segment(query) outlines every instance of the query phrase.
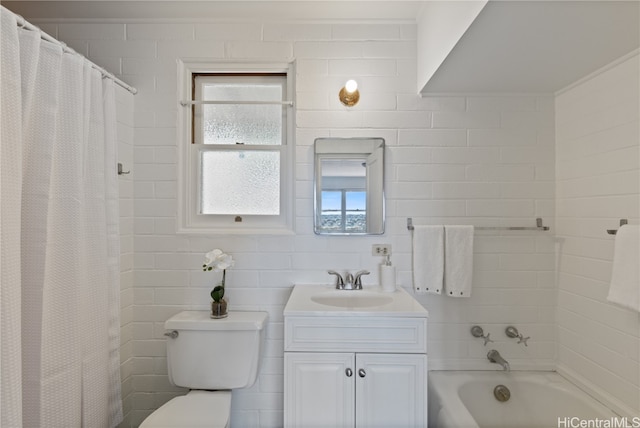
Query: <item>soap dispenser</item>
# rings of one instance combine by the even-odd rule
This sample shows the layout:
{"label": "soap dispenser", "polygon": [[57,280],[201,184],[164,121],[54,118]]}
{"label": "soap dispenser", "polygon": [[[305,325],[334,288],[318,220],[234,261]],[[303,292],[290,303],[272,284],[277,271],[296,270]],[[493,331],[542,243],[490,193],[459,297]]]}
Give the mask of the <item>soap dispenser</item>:
{"label": "soap dispenser", "polygon": [[388,292],[392,292],[396,291],[396,277],[395,266],[392,265],[389,254],[387,255],[385,260],[380,266],[380,283],[383,291]]}

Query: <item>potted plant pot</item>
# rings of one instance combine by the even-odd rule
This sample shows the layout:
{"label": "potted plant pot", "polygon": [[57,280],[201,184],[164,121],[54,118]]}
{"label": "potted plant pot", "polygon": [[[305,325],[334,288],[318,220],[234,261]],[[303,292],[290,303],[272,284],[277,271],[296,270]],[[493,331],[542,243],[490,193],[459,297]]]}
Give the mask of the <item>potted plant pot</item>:
{"label": "potted plant pot", "polygon": [[227,302],[224,298],[219,301],[211,301],[211,319],[217,319],[224,318],[228,316],[227,306]]}

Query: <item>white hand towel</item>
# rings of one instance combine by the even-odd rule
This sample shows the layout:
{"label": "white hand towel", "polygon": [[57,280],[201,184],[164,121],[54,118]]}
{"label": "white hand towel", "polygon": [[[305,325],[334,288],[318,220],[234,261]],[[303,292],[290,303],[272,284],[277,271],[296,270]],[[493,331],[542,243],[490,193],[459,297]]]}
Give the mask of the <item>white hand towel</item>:
{"label": "white hand towel", "polygon": [[443,226],[415,226],[413,233],[413,279],[414,291],[418,293],[428,293],[441,294],[443,287],[444,265],[444,230]]}
{"label": "white hand towel", "polygon": [[624,225],[618,229],[615,240],[614,253],[611,282],[607,300],[633,310],[640,311],[640,226],[636,225]]}
{"label": "white hand towel", "polygon": [[470,297],[472,284],[473,258],[473,249],[474,227],[466,225],[461,225],[457,226],[445,226],[445,260],[444,289],[447,296],[454,297]]}

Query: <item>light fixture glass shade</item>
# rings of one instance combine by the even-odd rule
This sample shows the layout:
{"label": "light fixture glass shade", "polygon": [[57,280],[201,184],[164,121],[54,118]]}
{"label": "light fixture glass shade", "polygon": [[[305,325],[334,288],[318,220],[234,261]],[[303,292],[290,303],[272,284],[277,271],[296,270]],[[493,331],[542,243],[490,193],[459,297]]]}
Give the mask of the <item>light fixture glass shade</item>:
{"label": "light fixture glass shade", "polygon": [[352,93],[356,91],[358,86],[356,81],[354,80],[348,80],[345,84],[345,90],[346,88],[347,92]]}
{"label": "light fixture glass shade", "polygon": [[339,98],[342,104],[349,107],[353,106],[358,103],[359,99],[359,92],[357,88],[357,82],[354,80],[348,80],[345,84],[345,86],[340,90],[339,94]]}

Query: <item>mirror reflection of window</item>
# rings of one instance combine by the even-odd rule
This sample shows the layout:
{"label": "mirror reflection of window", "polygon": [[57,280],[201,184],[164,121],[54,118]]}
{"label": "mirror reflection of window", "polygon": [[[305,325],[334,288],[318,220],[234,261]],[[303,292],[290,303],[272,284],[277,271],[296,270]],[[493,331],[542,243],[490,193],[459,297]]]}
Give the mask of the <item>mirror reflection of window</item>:
{"label": "mirror reflection of window", "polygon": [[366,210],[366,191],[345,191],[345,232],[366,232],[367,219]]}
{"label": "mirror reflection of window", "polygon": [[314,143],[315,162],[314,183],[314,233],[319,234],[334,234],[349,235],[380,234],[384,233],[384,191],[383,187],[384,161],[384,140],[379,138],[331,138],[327,139],[319,138]]}
{"label": "mirror reflection of window", "polygon": [[320,204],[321,208],[321,229],[326,231],[339,232],[366,232],[367,223],[366,212],[366,170],[363,158],[349,159],[322,159],[322,192]]}
{"label": "mirror reflection of window", "polygon": [[366,214],[366,191],[342,189],[342,190],[323,191],[321,199],[321,228],[326,231],[341,232],[366,232],[367,221]]}

